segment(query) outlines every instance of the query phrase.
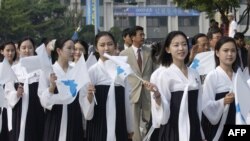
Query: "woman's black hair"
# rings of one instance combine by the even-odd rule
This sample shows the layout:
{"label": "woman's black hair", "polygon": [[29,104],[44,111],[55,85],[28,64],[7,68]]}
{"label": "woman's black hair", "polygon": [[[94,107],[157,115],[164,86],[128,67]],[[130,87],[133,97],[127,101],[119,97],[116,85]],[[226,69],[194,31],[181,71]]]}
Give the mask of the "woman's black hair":
{"label": "woman's black hair", "polygon": [[[3,42],[0,46],[0,50],[3,51],[7,45],[13,45],[15,52],[15,54],[13,58],[13,62],[16,60],[17,56],[17,54],[15,44],[13,41],[7,41]],[[4,58],[4,57],[1,53],[0,61],[2,62]]]}
{"label": "woman's black hair", "polygon": [[[188,39],[186,35],[181,31],[173,31],[171,32],[170,32],[167,36],[165,40],[164,45],[161,49],[159,58],[159,62],[158,60],[159,64],[160,64],[164,66],[169,66],[171,65],[173,61],[172,56],[170,53],[166,52],[166,48],[169,48],[172,41],[174,37],[177,37],[175,36],[179,35],[183,36],[186,40],[186,42],[189,49]],[[188,53],[184,60],[184,63],[187,64],[189,60],[189,50]]]}
{"label": "woman's black hair", "polygon": [[55,47],[54,50],[51,51],[51,55],[52,63],[53,64],[57,61],[58,57],[57,48],[62,49],[64,46],[65,42],[69,40],[74,41],[69,38],[59,38],[61,39],[57,39],[55,43]]}

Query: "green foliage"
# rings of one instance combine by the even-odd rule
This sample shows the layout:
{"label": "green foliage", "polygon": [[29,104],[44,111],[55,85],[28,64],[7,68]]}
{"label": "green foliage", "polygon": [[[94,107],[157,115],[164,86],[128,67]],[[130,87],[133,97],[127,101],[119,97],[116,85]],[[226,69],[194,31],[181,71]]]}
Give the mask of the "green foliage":
{"label": "green foliage", "polygon": [[72,21],[70,17],[64,16],[67,11],[66,6],[61,5],[59,0],[50,1],[52,0],[2,0],[0,11],[0,28],[0,40],[18,40],[25,36],[29,36],[33,37],[36,41],[40,41],[41,37],[49,37],[53,38],[64,37],[71,37],[74,31],[74,27]]}
{"label": "green foliage", "polygon": [[223,12],[225,15],[225,12],[227,12],[240,6],[240,1],[238,0],[174,0],[178,5],[180,7],[186,9],[195,9],[202,12],[206,12],[209,18],[212,18],[214,15],[216,11]]}
{"label": "green foliage", "polygon": [[115,27],[111,27],[110,30],[110,31],[114,37],[117,43],[120,44],[123,42],[122,33],[121,29],[119,27],[113,26]]}
{"label": "green foliage", "polygon": [[94,42],[95,37],[95,33],[94,29],[95,31],[94,27],[95,29],[94,25],[86,25],[84,26],[83,26],[81,31],[79,33],[79,38],[89,43],[93,44]]}

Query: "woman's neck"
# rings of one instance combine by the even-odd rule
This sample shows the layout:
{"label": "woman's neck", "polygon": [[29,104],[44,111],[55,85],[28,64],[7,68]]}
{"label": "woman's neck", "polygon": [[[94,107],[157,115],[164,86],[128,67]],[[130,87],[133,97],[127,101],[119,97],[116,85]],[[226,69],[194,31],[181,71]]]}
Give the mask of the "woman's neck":
{"label": "woman's neck", "polygon": [[232,66],[224,65],[225,64],[220,64],[220,66],[225,72],[229,77],[232,81],[233,71]]}
{"label": "woman's neck", "polygon": [[187,67],[185,63],[182,61],[174,61],[173,63],[179,68],[186,77],[188,77]]}
{"label": "woman's neck", "polygon": [[61,66],[65,73],[66,71],[67,73],[67,70],[69,66],[69,65],[68,61],[64,60],[59,58],[57,61],[60,66]]}

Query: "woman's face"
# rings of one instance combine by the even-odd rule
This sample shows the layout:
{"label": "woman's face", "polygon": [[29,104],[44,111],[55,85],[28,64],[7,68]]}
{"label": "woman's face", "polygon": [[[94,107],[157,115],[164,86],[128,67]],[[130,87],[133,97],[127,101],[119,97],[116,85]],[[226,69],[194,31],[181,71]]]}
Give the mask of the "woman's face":
{"label": "woman's face", "polygon": [[75,42],[74,49],[74,61],[80,60],[79,59],[83,53],[84,56],[86,53],[84,46],[78,42],[76,44]]}
{"label": "woman's face", "polygon": [[184,61],[188,53],[188,45],[186,39],[181,35],[176,35],[172,40],[170,44],[169,48],[166,48],[166,51],[172,55],[173,61],[174,62],[179,61],[177,62],[182,61],[180,62]]}
{"label": "woman's face", "polygon": [[114,55],[116,50],[116,46],[114,42],[110,36],[106,35],[101,37],[100,37],[97,43],[97,51],[100,55],[100,57],[103,61],[107,59],[108,58],[106,58],[103,56],[105,52],[106,53],[110,55]]}
{"label": "woman's face", "polygon": [[58,49],[59,51],[58,53],[60,58],[62,58],[64,60],[68,61],[72,61],[74,52],[74,42],[71,40],[69,40],[65,42],[63,47],[62,49]]}
{"label": "woman's face", "polygon": [[232,42],[226,42],[228,43],[224,43],[218,51],[216,49],[216,56],[219,58],[220,64],[228,66],[233,66],[231,65],[235,62],[236,58],[236,53],[237,53],[235,44]]}
{"label": "woman's face", "polygon": [[1,53],[4,57],[8,59],[9,62],[13,62],[13,59],[15,55],[16,51],[15,46],[11,44],[7,44],[1,52]]}
{"label": "woman's face", "polygon": [[19,51],[20,57],[25,57],[34,55],[34,47],[31,41],[30,40],[26,40],[22,42],[20,46]]}

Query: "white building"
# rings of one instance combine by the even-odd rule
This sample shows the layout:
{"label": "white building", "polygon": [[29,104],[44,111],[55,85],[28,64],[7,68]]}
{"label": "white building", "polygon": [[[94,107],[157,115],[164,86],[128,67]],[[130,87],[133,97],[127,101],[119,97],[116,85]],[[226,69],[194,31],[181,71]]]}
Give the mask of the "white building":
{"label": "white building", "polygon": [[[84,24],[98,24],[98,29],[108,31],[111,27],[115,26],[120,27],[121,31],[125,28],[137,25],[144,27],[145,34],[147,39],[152,40],[160,40],[166,37],[167,33],[174,30],[180,30],[187,34],[187,36],[191,37],[198,33],[207,33],[209,26],[209,19],[206,19],[206,13],[200,13],[194,10],[183,10],[177,7],[173,4],[172,0],[99,0],[99,7],[97,13],[99,13],[99,19],[98,23],[92,22],[96,19],[95,10],[95,5],[96,0],[81,0],[82,5],[83,13]],[[246,0],[241,0],[242,5],[237,14],[237,17],[240,17],[239,13],[242,13],[246,6]],[[239,27],[239,31],[243,31],[245,28],[246,22],[244,21]],[[85,5],[89,1],[93,5],[90,7]],[[250,31],[247,31],[246,37],[250,35]],[[89,16],[89,12],[93,12],[91,16]],[[90,21],[87,19],[91,18]]]}

